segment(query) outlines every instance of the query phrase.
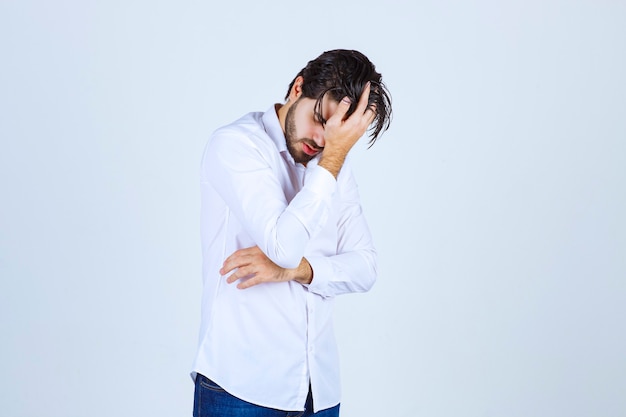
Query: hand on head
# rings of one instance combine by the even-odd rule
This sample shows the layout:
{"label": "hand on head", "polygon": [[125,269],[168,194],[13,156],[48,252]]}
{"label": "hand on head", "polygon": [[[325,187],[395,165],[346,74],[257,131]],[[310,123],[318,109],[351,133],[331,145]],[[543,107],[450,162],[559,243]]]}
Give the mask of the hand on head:
{"label": "hand on head", "polygon": [[319,165],[327,169],[336,177],[344,161],[346,156],[355,143],[363,136],[376,117],[375,107],[372,105],[368,106],[370,90],[370,83],[368,82],[362,93],[355,110],[350,116],[346,118],[351,102],[349,98],[345,97],[341,100],[332,116],[327,120],[324,130],[324,140],[325,144],[324,151],[320,159]]}

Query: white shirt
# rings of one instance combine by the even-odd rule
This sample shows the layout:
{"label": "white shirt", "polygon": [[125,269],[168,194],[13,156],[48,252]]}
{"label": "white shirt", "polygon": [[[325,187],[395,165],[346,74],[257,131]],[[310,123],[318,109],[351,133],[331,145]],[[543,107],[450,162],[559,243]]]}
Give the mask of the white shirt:
{"label": "white shirt", "polygon": [[[257,405],[291,411],[303,411],[310,381],[315,412],[337,405],[340,399],[339,362],[332,322],[334,296],[344,293],[368,291],[376,279],[376,254],[368,227],[361,209],[356,183],[347,162],[336,179],[314,159],[305,166],[295,162],[287,150],[285,138],[273,105],[266,113],[251,113],[213,133],[205,148],[201,170],[202,203],[201,224],[203,267],[202,311],[198,350],[193,366],[192,377],[200,373],[213,380],[234,396]],[[274,263],[286,268],[296,268],[304,256],[313,268],[313,281],[307,286],[297,282],[265,283],[241,291],[219,274],[223,261],[236,250],[257,245]]]}

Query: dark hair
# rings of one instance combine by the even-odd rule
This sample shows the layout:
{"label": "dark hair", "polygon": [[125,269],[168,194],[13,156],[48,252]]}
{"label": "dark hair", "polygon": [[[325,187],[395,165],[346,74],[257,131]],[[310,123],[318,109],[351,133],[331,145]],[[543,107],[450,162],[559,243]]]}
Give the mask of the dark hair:
{"label": "dark hair", "polygon": [[355,110],[359,99],[368,81],[371,83],[368,105],[374,107],[376,114],[370,130],[369,147],[373,144],[382,132],[388,129],[390,124],[392,111],[390,94],[383,83],[381,74],[377,72],[372,62],[364,55],[358,51],[337,49],[325,52],[315,59],[311,61],[301,70],[290,84],[285,99],[287,99],[297,77],[303,76],[302,93],[305,98],[313,98],[317,100],[315,107],[316,116],[320,121],[325,122],[321,115],[321,100],[328,92],[334,100],[339,101],[346,96],[351,99],[351,105],[346,115],[348,118]]}

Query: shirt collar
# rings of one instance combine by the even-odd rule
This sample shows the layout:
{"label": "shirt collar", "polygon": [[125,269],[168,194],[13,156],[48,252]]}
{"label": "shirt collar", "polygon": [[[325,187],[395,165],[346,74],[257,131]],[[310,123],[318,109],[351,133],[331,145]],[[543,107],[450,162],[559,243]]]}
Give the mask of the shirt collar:
{"label": "shirt collar", "polygon": [[275,144],[275,145],[279,152],[283,152],[287,151],[286,141],[283,130],[280,124],[277,113],[275,104],[273,105],[262,115],[262,120],[264,127],[265,131]]}

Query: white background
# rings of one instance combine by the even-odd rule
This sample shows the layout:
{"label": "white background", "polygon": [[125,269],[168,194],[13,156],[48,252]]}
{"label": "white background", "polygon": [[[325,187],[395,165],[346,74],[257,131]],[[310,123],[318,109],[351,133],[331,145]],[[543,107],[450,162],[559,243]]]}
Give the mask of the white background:
{"label": "white background", "polygon": [[626,415],[626,8],[624,1],[411,1],[223,2],[180,0],[56,1],[0,0],[0,414],[7,416],[191,416],[193,386],[188,375],[196,344],[200,302],[199,160],[210,131],[244,114],[281,101],[292,78],[310,60],[329,48],[361,49],[376,64],[393,95],[395,115],[391,130],[369,151],[362,142],[353,152],[362,198],[380,254],[380,279],[370,294],[340,297],[336,314],[344,383],[343,416],[617,417]]}

